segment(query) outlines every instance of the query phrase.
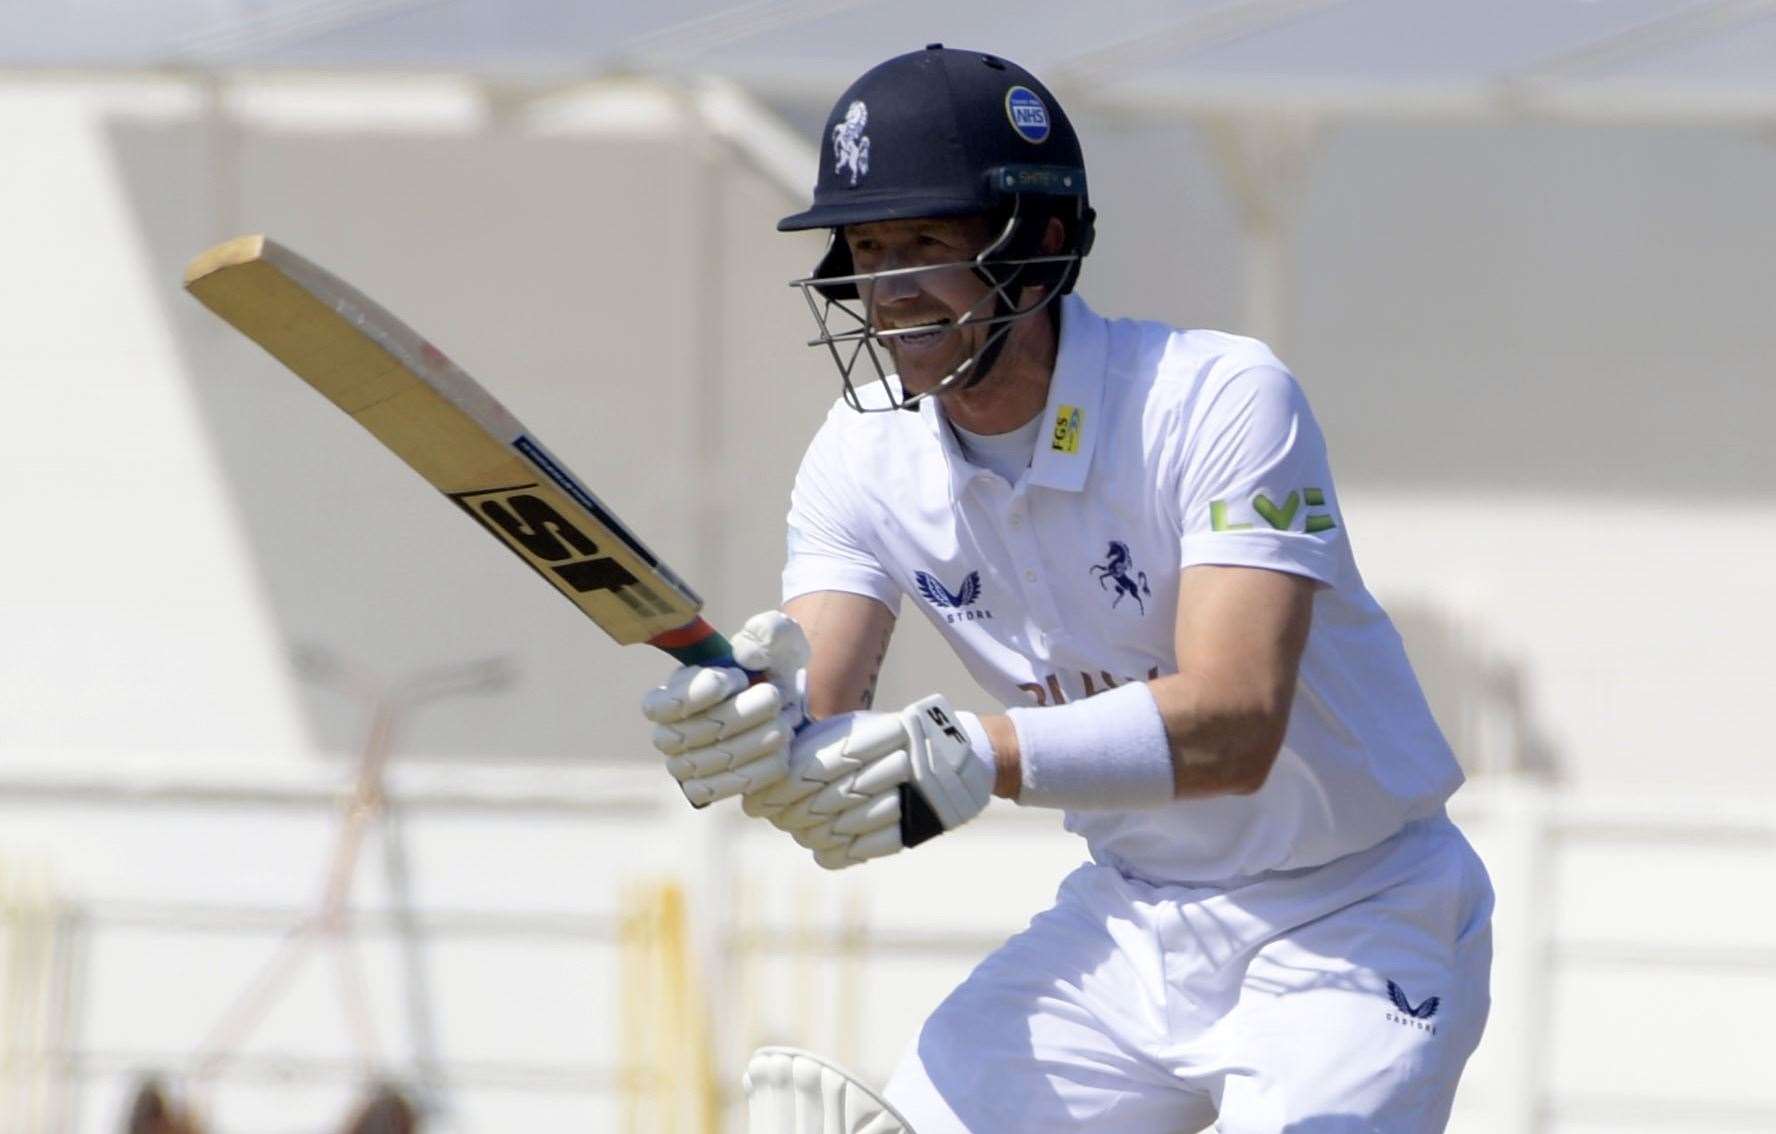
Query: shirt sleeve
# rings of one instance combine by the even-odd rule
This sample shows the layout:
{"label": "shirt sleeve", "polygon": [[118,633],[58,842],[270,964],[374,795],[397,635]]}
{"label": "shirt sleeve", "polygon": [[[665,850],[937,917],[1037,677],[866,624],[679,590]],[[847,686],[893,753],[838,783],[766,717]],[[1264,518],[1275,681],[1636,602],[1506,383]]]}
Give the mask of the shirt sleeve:
{"label": "shirt sleeve", "polygon": [[795,479],[787,521],[787,556],[782,578],[782,601],[821,591],[840,591],[875,598],[898,616],[901,590],[883,568],[868,536],[870,528],[857,487],[850,482],[850,465],[844,458],[845,445],[831,418],[816,435],[803,459]]}
{"label": "shirt sleeve", "polygon": [[1336,582],[1344,534],[1322,434],[1294,377],[1276,365],[1257,365],[1239,371],[1203,393],[1187,430],[1178,480],[1182,567],[1204,564],[1260,567],[1308,577],[1330,586]]}

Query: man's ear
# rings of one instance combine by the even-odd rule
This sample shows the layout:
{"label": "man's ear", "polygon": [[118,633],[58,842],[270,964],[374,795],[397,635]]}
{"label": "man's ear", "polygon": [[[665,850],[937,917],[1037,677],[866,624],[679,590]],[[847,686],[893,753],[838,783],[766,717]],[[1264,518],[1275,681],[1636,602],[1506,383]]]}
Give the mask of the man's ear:
{"label": "man's ear", "polygon": [[1057,217],[1052,216],[1048,218],[1041,242],[1041,250],[1043,255],[1053,255],[1059,252],[1065,244],[1066,232],[1063,222]]}

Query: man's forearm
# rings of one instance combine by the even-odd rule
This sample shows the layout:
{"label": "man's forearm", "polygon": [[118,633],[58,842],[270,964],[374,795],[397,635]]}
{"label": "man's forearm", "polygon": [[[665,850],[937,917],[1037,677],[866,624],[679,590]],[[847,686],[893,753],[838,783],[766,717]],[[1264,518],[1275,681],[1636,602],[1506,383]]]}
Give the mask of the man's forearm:
{"label": "man's forearm", "polygon": [[842,592],[817,592],[796,598],[784,605],[784,611],[804,628],[812,650],[807,670],[807,711],[811,718],[820,719],[871,707],[895,623],[893,613],[874,599]]}
{"label": "man's forearm", "polygon": [[1229,794],[1249,794],[1261,788],[1280,749],[1287,725],[1293,689],[1263,689],[1181,672],[1148,682],[1165,727],[1173,761],[1176,798],[1198,798]]}
{"label": "man's forearm", "polygon": [[[1175,674],[1146,683],[1163,724],[1172,772],[1172,798],[1202,798],[1230,794],[1249,794],[1261,787],[1280,747],[1287,720],[1287,701],[1278,696],[1262,697],[1217,690],[1191,675]],[[1018,800],[1023,782],[1023,761],[1018,729],[1007,715],[982,715],[981,725],[991,741],[996,771],[994,794]],[[1090,760],[1091,752],[1080,752],[1072,758]],[[1036,709],[1029,712],[1052,712],[1056,709]]]}

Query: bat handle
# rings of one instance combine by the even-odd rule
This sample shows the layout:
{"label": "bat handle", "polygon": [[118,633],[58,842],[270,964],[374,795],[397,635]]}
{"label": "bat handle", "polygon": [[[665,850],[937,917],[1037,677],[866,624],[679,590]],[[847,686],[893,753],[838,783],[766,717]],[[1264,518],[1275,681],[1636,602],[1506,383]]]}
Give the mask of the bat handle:
{"label": "bat handle", "polygon": [[732,648],[726,638],[701,616],[679,628],[661,633],[647,640],[649,644],[665,652],[683,665],[720,666],[735,666]]}
{"label": "bat handle", "polygon": [[744,669],[734,660],[732,647],[725,637],[700,616],[683,626],[648,639],[649,644],[667,653],[683,665],[724,666],[742,669],[755,684],[763,679],[764,674]]}

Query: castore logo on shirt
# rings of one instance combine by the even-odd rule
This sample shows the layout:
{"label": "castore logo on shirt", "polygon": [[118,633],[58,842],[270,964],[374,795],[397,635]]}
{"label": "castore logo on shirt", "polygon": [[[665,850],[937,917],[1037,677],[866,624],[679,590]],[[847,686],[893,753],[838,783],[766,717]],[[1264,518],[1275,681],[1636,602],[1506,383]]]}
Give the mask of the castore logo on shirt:
{"label": "castore logo on shirt", "polygon": [[946,622],[953,624],[960,622],[984,620],[993,617],[990,610],[974,608],[982,593],[982,585],[979,571],[971,571],[963,580],[957,592],[951,593],[936,576],[921,570],[915,572],[915,581],[920,594],[943,614]]}
{"label": "castore logo on shirt", "polygon": [[1387,1019],[1392,1022],[1427,1032],[1433,1035],[1437,1034],[1436,1026],[1428,1022],[1437,1014],[1440,1007],[1440,996],[1429,996],[1417,1005],[1412,1004],[1402,988],[1392,980],[1387,980],[1388,997],[1397,1011],[1386,1013]]}

